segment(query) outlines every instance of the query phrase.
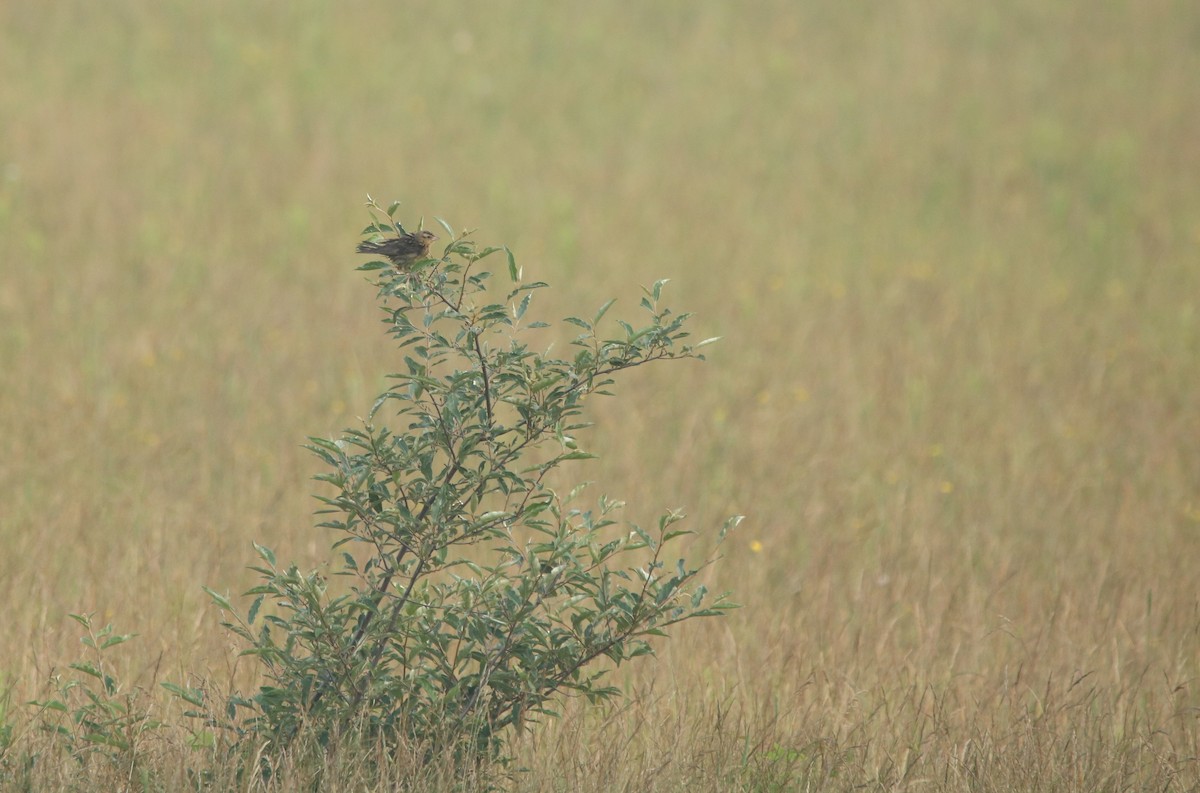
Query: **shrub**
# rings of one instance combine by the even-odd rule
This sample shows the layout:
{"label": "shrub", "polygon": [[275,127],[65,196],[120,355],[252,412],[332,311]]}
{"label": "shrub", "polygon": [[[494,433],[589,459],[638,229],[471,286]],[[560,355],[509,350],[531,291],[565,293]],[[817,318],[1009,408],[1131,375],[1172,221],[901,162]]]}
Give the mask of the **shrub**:
{"label": "shrub", "polygon": [[[590,457],[576,438],[588,425],[581,415],[590,397],[607,393],[616,374],[646,363],[703,356],[685,342],[688,316],[661,305],[662,281],[643,291],[641,326],[618,320],[614,336],[600,330],[612,300],[587,319],[569,316],[571,358],[557,358],[531,348],[528,337],[548,324],[529,320],[531,303],[543,282],[526,282],[510,250],[475,245],[442,222],[450,239],[441,256],[400,269],[377,260],[359,267],[374,279],[386,329],[400,349],[402,364],[363,422],[336,440],[311,438],[308,447],[324,464],[321,526],[332,531],[340,583],[278,563],[271,549],[257,544],[259,582],[243,615],[227,597],[208,591],[229,617],[225,624],[261,664],[266,683],[250,696],[234,696],[216,711],[198,689],[170,686],[215,727],[269,741],[277,750],[304,741],[326,748],[349,737],[423,747],[424,757],[503,758],[503,738],[528,720],[555,715],[553,701],[563,693],[600,701],[619,692],[604,681],[610,667],[653,651],[649,640],[674,624],[734,608],[724,596],[711,597],[696,578],[712,557],[696,565],[667,558],[667,547],[685,533],[680,512],[664,514],[652,529],[616,525],[620,503],[603,496],[585,506],[582,485],[556,489],[557,469]],[[385,211],[371,200],[367,236],[403,234],[394,204]],[[507,286],[497,285],[484,260],[503,261]]]}
{"label": "shrub", "polygon": [[[109,650],[132,639],[134,634],[117,634],[111,624],[96,629],[90,614],[70,614],[70,618],[80,624],[85,631],[81,641],[89,651],[86,657],[70,664],[68,674],[52,674],[49,683],[51,694],[45,699],[28,703],[38,709],[37,720],[41,729],[52,736],[55,748],[65,751],[85,769],[97,757],[131,775],[137,765],[143,738],[157,730],[162,725],[151,717],[141,689],[127,689],[117,678],[108,659]],[[11,728],[0,730],[0,751],[11,741]],[[45,763],[55,763],[55,757],[40,758]],[[37,758],[26,757],[23,762],[27,765]]]}

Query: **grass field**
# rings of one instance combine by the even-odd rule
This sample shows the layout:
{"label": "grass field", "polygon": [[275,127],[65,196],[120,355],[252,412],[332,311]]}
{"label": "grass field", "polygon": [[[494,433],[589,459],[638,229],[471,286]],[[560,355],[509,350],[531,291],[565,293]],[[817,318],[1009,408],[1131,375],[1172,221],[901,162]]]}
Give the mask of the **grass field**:
{"label": "grass field", "polygon": [[[75,611],[141,636],[113,652],[124,681],[149,690],[197,671],[223,682],[247,676],[200,585],[238,594],[252,584],[252,539],[307,568],[328,561],[328,535],[313,527],[316,462],[300,444],[355,424],[398,363],[353,255],[366,195],[402,200],[405,221],[440,217],[514,250],[528,276],[551,282],[539,311],[551,317],[592,310],[611,296],[632,312],[643,285],[662,277],[700,336],[724,335],[707,362],[638,370],[598,410],[590,447],[603,457],[580,471],[642,521],[678,505],[704,533],[735,512],[748,516],[709,578],[745,606],[725,619],[687,626],[616,677],[632,696],[618,709],[575,704],[519,740],[517,790],[1195,791],[1200,788],[1200,312],[1200,6],[1175,0],[870,3],[353,3],[93,3],[3,3],[0,11],[0,394],[0,681],[16,743],[38,741],[23,702],[44,695],[47,677],[80,655]],[[154,746],[151,765],[169,790],[189,759],[171,742]],[[33,790],[81,789],[74,768],[40,769]]]}

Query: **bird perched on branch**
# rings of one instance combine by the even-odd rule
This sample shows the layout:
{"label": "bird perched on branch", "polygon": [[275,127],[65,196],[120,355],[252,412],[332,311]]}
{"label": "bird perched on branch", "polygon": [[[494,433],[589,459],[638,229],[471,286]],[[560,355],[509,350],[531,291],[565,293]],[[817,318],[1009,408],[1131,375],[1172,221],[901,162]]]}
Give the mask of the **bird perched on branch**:
{"label": "bird perched on branch", "polygon": [[437,235],[427,230],[422,230],[415,233],[411,233],[377,242],[366,241],[361,243],[357,246],[357,252],[365,254],[381,254],[391,261],[397,268],[406,269],[415,262],[428,256],[430,245],[438,239]]}

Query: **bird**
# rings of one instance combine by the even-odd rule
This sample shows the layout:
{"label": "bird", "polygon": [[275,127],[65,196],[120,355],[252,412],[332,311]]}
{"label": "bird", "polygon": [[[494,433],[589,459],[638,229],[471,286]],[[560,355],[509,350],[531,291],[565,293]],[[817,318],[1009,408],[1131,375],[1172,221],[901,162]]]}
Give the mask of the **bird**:
{"label": "bird", "polygon": [[419,260],[427,257],[432,243],[439,238],[429,230],[422,230],[415,233],[410,233],[378,242],[364,241],[357,246],[356,252],[366,254],[381,254],[391,261],[398,269],[406,269]]}

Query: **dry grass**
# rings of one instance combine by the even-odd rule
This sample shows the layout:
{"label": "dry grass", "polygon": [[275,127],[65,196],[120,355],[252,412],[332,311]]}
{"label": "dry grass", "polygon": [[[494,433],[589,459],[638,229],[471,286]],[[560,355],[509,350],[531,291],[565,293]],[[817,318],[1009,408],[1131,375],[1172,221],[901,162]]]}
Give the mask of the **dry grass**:
{"label": "dry grass", "polygon": [[[17,703],[39,695],[47,674],[79,654],[69,611],[93,611],[142,637],[117,655],[126,678],[144,686],[199,670],[226,681],[240,674],[199,585],[242,591],[253,538],[306,566],[324,562],[327,538],[312,527],[309,476],[318,470],[299,443],[354,423],[395,363],[362,281],[350,272],[363,192],[406,200],[407,217],[439,215],[516,251],[527,272],[555,285],[541,309],[552,317],[583,310],[663,276],[705,335],[726,335],[709,362],[637,373],[600,412],[593,445],[604,457],[585,472],[642,518],[684,504],[700,528],[742,511],[750,518],[711,578],[747,606],[728,619],[685,629],[621,678],[634,697],[611,713],[568,704],[564,718],[522,738],[517,790],[1196,790],[1200,785],[1200,611],[1195,560],[1200,558],[1200,194],[1199,13],[1192,4],[1158,0],[972,5],[936,0],[919,4],[492,4],[428,4],[402,13],[392,4],[9,3],[0,12],[0,369],[1,680]],[[186,759],[168,744],[151,753],[162,779],[181,783]],[[75,789],[71,768],[43,769],[34,790]],[[361,790],[350,765],[327,788]]]}

